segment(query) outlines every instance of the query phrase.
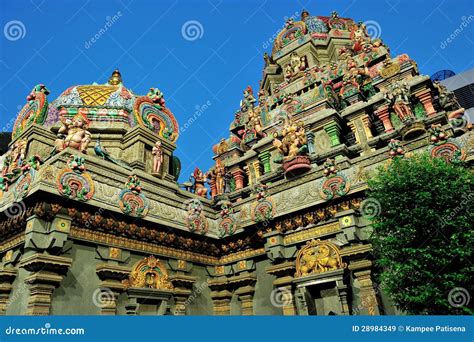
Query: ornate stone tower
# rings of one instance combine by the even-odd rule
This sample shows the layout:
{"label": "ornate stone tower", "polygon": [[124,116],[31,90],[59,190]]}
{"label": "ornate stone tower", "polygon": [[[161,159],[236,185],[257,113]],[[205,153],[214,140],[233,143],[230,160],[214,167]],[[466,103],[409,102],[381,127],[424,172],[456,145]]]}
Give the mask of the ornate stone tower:
{"label": "ornate stone tower", "polygon": [[146,96],[136,95],[124,86],[120,73],[115,70],[106,84],[72,86],[49,104],[47,88],[41,83],[32,90],[16,122],[9,151],[2,158],[0,182],[0,314],[55,314],[296,315],[340,315],[397,313],[373,281],[369,218],[381,208],[366,198],[367,180],[378,166],[419,151],[428,151],[432,157],[473,167],[472,128],[452,93],[418,72],[416,64],[408,55],[392,56],[381,39],[369,37],[365,26],[334,13],[330,16],[312,16],[304,10],[299,20],[290,19],[275,40],[272,52],[264,55],[263,75],[258,92],[247,86],[231,120],[229,136],[214,147],[216,165],[206,173],[197,168],[184,191],[177,182],[180,165],[174,155],[179,127],[160,90],[152,87]]}

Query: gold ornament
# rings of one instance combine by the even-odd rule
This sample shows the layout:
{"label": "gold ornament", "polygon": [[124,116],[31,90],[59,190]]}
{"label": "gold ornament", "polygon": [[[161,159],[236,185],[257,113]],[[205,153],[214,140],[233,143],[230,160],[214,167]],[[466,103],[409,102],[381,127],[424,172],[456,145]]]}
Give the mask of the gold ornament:
{"label": "gold ornament", "polygon": [[128,280],[124,280],[123,283],[126,288],[134,287],[137,288],[146,288],[170,290],[173,289],[173,285],[170,283],[166,268],[164,266],[160,261],[153,256],[150,256],[138,262],[134,267],[132,271]]}
{"label": "gold ornament", "polygon": [[318,240],[309,241],[298,253],[296,260],[296,277],[306,276],[312,274],[322,273],[347,267],[342,261],[338,247],[332,243]]}

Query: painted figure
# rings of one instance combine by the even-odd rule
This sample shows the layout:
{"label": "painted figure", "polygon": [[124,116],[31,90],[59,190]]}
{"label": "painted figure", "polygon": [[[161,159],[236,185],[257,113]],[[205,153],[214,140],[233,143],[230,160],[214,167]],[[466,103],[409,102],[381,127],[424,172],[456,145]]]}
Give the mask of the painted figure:
{"label": "painted figure", "polygon": [[152,153],[154,157],[153,160],[153,164],[152,173],[154,174],[158,174],[160,173],[163,161],[163,152],[161,146],[161,142],[162,141],[158,140],[152,150]]}
{"label": "painted figure", "polygon": [[55,148],[54,152],[60,152],[68,147],[70,147],[80,151],[83,153],[87,153],[88,146],[91,141],[91,133],[87,129],[89,121],[84,114],[78,114],[71,119],[62,119],[62,125],[58,132],[58,138],[55,142]]}

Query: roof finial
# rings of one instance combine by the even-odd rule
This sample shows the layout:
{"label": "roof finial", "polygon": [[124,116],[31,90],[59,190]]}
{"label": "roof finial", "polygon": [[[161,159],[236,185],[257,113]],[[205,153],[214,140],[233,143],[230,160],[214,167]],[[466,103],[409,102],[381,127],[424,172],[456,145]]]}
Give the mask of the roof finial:
{"label": "roof finial", "polygon": [[114,86],[122,84],[122,78],[120,73],[118,69],[114,70],[110,78],[109,77],[108,84],[110,85],[114,85]]}
{"label": "roof finial", "polygon": [[310,13],[305,9],[303,9],[301,13],[301,20],[304,21],[310,16]]}

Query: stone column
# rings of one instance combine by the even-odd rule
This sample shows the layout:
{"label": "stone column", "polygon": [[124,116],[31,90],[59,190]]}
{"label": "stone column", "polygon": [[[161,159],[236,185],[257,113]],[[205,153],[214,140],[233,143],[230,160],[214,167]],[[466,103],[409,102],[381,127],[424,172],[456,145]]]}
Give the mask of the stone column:
{"label": "stone column", "polygon": [[126,267],[115,265],[111,262],[107,263],[96,265],[96,273],[101,281],[99,285],[100,294],[94,298],[100,299],[99,307],[100,306],[101,315],[116,315],[117,311],[117,297],[126,289],[122,282],[125,279],[129,276],[130,270]]}
{"label": "stone column", "polygon": [[288,316],[293,316],[297,314],[295,300],[295,296],[292,283],[295,272],[295,267],[294,262],[284,261],[284,262],[270,266],[266,270],[266,272],[277,277],[273,282],[274,287],[275,287],[272,293],[272,298],[279,298],[278,303],[272,303],[273,305],[277,305],[283,309],[283,315]]}
{"label": "stone column", "polygon": [[339,125],[335,122],[332,122],[324,127],[324,129],[329,136],[331,140],[331,145],[332,147],[340,145],[340,133],[341,129]]}
{"label": "stone column", "polygon": [[429,89],[424,89],[424,90],[414,95],[420,100],[420,102],[423,104],[426,114],[428,117],[436,114],[436,111],[433,106],[431,93]]}
{"label": "stone column", "polygon": [[55,256],[46,254],[37,253],[24,257],[19,264],[32,274],[25,278],[25,283],[29,286],[30,294],[26,313],[29,315],[50,315],[52,295],[55,288],[59,286],[69,268],[72,264],[72,258],[60,256]]}
{"label": "stone column", "polygon": [[193,286],[198,278],[186,275],[182,273],[178,273],[170,277],[170,281],[171,281],[174,287],[173,296],[175,302],[175,306],[173,311],[174,315],[181,316],[187,315],[186,314],[188,304],[188,300],[193,292]]}
{"label": "stone column", "polygon": [[245,271],[239,275],[229,278],[229,284],[234,288],[236,288],[235,294],[237,295],[239,300],[241,303],[241,311],[242,315],[254,315],[253,306],[253,301],[255,289],[255,284],[257,280],[256,272],[255,274],[254,272],[250,273]]}
{"label": "stone column", "polygon": [[234,190],[239,190],[244,188],[244,174],[243,170],[239,169],[234,169],[232,172],[232,174],[235,180],[236,185],[236,189]]}
{"label": "stone column", "polygon": [[264,170],[264,174],[270,173],[271,172],[271,168],[270,159],[271,155],[269,151],[264,151],[266,152],[262,152],[259,157],[263,165]]}
{"label": "stone column", "polygon": [[371,270],[372,262],[368,260],[360,260],[362,261],[351,262],[349,265],[349,269],[352,271],[359,286],[360,292],[360,301],[361,303],[359,312],[362,314],[375,315],[380,315],[381,313],[379,302],[374,286],[371,275]]}
{"label": "stone column", "polygon": [[315,150],[314,143],[314,139],[315,137],[314,132],[308,132],[306,133],[308,149],[309,154],[312,154],[316,152]]}
{"label": "stone column", "polygon": [[211,279],[209,282],[209,286],[211,290],[211,298],[213,302],[213,307],[214,315],[221,316],[230,315],[230,305],[232,297],[232,293],[228,289],[229,285],[226,277],[218,277],[220,278]]}
{"label": "stone column", "polygon": [[393,131],[393,127],[389,116],[389,109],[387,105],[384,105],[375,111],[375,113],[379,118],[382,122],[384,126],[385,130],[386,133],[391,132]]}
{"label": "stone column", "polygon": [[9,305],[10,301],[10,294],[12,290],[13,286],[12,285],[17,275],[17,270],[12,266],[7,266],[0,270],[0,315],[5,315]]}
{"label": "stone column", "polygon": [[252,186],[254,183],[254,181],[252,175],[250,164],[246,164],[248,165],[244,166],[244,170],[246,174],[248,181],[248,185]]}
{"label": "stone column", "polygon": [[252,164],[254,169],[254,173],[256,182],[258,182],[258,180],[261,176],[261,167],[260,162],[258,159],[252,162]]}
{"label": "stone column", "polygon": [[209,183],[210,185],[211,193],[211,197],[214,198],[217,194],[216,181],[215,176],[211,176]]}

